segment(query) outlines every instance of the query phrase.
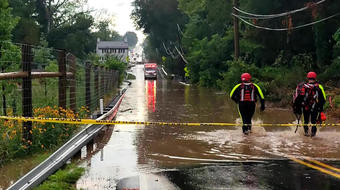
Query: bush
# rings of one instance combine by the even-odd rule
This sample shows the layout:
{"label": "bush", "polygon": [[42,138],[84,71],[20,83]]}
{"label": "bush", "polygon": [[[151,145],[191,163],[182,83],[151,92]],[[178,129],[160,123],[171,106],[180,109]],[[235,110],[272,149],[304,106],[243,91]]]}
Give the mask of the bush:
{"label": "bush", "polygon": [[268,66],[261,68],[256,67],[254,64],[248,64],[241,60],[236,61],[228,61],[227,64],[230,69],[226,72],[221,74],[223,79],[218,81],[219,87],[226,90],[230,92],[234,86],[240,82],[240,77],[242,73],[247,72],[252,75],[252,81],[260,86],[267,100],[276,101],[281,102],[284,106],[291,102],[291,95],[294,91],[297,84],[304,80],[305,74],[301,66],[276,66]]}
{"label": "bush", "polygon": [[[340,83],[338,82],[340,79],[340,57],[336,59],[335,59],[332,64],[327,67],[323,73],[319,75],[319,79],[323,80],[324,81],[330,81],[332,83]],[[340,84],[334,84],[339,86],[340,86]]]}
{"label": "bush", "polygon": [[[22,122],[13,120],[0,120],[0,165],[12,158],[19,156],[25,156],[25,155],[44,151],[53,149],[64,143],[75,133],[77,129],[77,125],[61,124],[47,123],[43,123],[33,122],[31,133],[33,137],[33,142],[29,141],[25,142],[22,136]],[[34,117],[66,118],[84,118],[89,111],[83,106],[77,115],[70,110],[66,110],[61,108],[53,107],[55,108],[49,107],[34,109]],[[10,111],[9,113],[10,117],[12,114]]]}
{"label": "bush", "polygon": [[120,74],[119,81],[120,82],[122,82],[124,79],[125,72],[127,68],[127,64],[116,57],[114,56],[108,56],[105,61],[104,64],[107,68],[119,71],[119,76]]}
{"label": "bush", "polygon": [[252,76],[252,80],[256,83],[260,81],[256,78],[259,77],[260,69],[253,64],[248,64],[246,63],[242,60],[238,60],[236,61],[227,61],[228,69],[228,71],[224,73],[220,73],[222,79],[217,81],[218,87],[219,87],[224,90],[231,91],[234,86],[240,82],[240,77],[242,73],[247,72],[251,74]]}

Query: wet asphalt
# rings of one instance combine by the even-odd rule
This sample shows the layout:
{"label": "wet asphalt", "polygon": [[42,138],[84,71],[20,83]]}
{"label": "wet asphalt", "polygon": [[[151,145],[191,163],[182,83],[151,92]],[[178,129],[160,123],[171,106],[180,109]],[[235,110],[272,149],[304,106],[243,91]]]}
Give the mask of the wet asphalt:
{"label": "wet asphalt", "polygon": [[[183,189],[187,190],[210,189],[340,189],[340,179],[335,175],[331,175],[293,161],[290,157],[301,159],[312,158],[335,168],[340,168],[340,130],[336,128],[320,128],[316,138],[303,137],[301,129],[295,134],[295,127],[256,127],[260,123],[296,123],[294,116],[289,110],[270,108],[263,113],[257,112],[253,119],[253,132],[248,136],[243,135],[239,127],[184,127],[121,125],[106,128],[95,140],[94,147],[85,149],[82,156],[84,160],[82,166],[86,168],[86,172],[77,183],[77,189],[106,189],[129,190]],[[229,99],[227,94],[208,89],[184,85],[175,81],[159,80],[144,80],[142,66],[138,65],[131,70],[136,76],[122,103],[116,120],[125,121],[154,121],[177,122],[222,122],[239,123],[240,121],[235,104]],[[332,169],[320,167],[335,174],[340,175],[339,171]]]}

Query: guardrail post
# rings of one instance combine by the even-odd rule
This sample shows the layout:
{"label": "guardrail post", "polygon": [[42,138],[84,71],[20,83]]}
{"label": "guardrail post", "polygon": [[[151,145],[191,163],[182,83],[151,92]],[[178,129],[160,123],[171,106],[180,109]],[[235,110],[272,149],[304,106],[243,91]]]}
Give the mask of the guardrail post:
{"label": "guardrail post", "polygon": [[72,76],[70,82],[70,101],[70,108],[75,114],[76,112],[76,81],[76,61],[75,56],[72,55],[71,58],[70,71],[72,74]]}
{"label": "guardrail post", "polygon": [[91,79],[91,67],[90,62],[86,62],[85,75],[85,95],[86,105],[89,110],[91,110],[91,91],[90,87]]}
{"label": "guardrail post", "polygon": [[[22,83],[22,102],[23,116],[26,117],[31,117],[33,116],[32,109],[32,84],[31,69],[31,65],[33,60],[33,56],[32,47],[28,45],[22,45],[22,68],[23,72],[27,72],[28,73],[27,77],[24,77]],[[33,122],[29,121],[27,122],[23,122],[23,130],[22,128],[23,134],[23,144],[26,145],[31,146],[30,142],[32,142],[32,123]]]}
{"label": "guardrail post", "polygon": [[88,156],[90,156],[94,149],[93,145],[94,147],[94,139],[91,139],[86,146],[87,157]]}
{"label": "guardrail post", "polygon": [[59,77],[59,83],[58,81],[59,91],[59,107],[66,109],[66,96],[67,86],[66,69],[66,54],[64,50],[61,50],[59,53],[58,59],[59,73],[61,73],[62,76]]}

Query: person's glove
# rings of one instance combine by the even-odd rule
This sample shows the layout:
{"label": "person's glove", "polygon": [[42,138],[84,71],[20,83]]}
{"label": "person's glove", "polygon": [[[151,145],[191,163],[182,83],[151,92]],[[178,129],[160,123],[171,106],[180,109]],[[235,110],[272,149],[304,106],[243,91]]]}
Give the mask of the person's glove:
{"label": "person's glove", "polygon": [[263,104],[261,104],[260,110],[263,111],[265,110],[265,105]]}

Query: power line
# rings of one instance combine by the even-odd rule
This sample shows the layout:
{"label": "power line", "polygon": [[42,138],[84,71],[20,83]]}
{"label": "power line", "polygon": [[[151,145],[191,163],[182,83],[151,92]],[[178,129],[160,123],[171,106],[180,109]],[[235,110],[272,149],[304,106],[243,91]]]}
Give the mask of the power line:
{"label": "power line", "polygon": [[232,13],[232,15],[238,18],[243,22],[253,27],[260,29],[272,31],[285,31],[298,29],[309,26],[320,23],[322,22],[330,19],[340,15],[340,12],[337,13],[333,15],[317,21],[313,22],[298,26],[289,28],[276,28],[264,27],[253,24],[245,20],[238,15]]}
{"label": "power line", "polygon": [[180,56],[181,56],[182,60],[187,64],[188,64],[188,62],[184,57],[181,52],[180,52],[176,46],[175,47],[175,48]]}
{"label": "power line", "polygon": [[176,57],[172,51],[165,46],[164,42],[161,43],[163,43],[163,47],[165,50],[167,55],[171,56],[174,60]]}
{"label": "power line", "polygon": [[314,3],[310,6],[306,6],[302,8],[290,11],[277,14],[267,14],[269,15],[258,14],[250,13],[237,8],[238,7],[233,7],[235,10],[248,16],[239,15],[239,17],[249,19],[269,19],[281,17],[289,15],[303,11],[308,9],[314,6],[316,6],[326,1],[327,0],[321,0],[321,1]]}

